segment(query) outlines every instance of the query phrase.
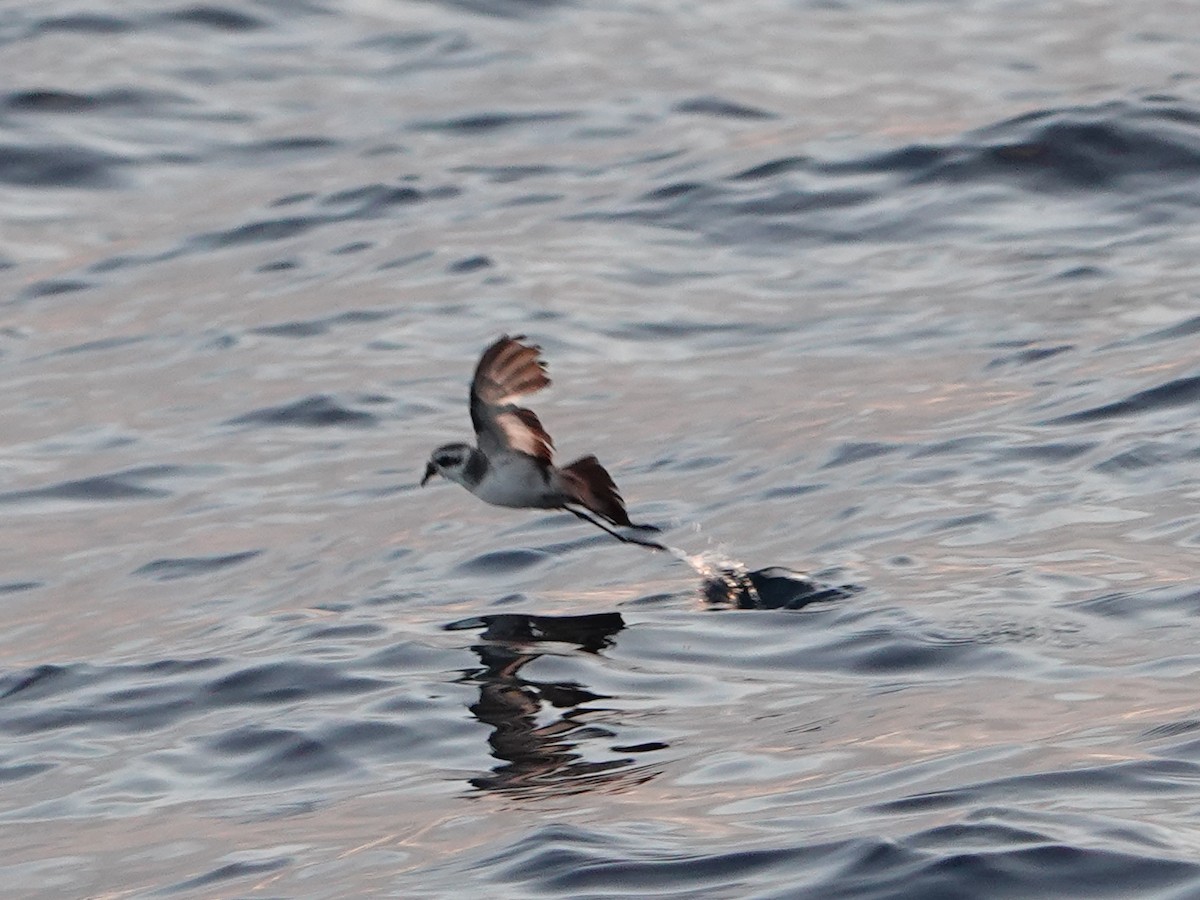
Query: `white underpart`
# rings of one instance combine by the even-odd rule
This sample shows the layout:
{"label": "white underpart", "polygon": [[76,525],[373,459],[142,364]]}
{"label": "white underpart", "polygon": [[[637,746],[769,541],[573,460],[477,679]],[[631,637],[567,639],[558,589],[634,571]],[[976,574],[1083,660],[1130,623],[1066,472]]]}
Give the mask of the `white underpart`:
{"label": "white underpart", "polygon": [[482,481],[477,485],[467,487],[479,498],[492,505],[519,508],[527,507],[550,508],[559,506],[568,499],[560,490],[554,489],[557,480],[552,473],[550,486],[543,480],[541,466],[529,456],[514,454],[504,454],[489,459],[489,467]]}

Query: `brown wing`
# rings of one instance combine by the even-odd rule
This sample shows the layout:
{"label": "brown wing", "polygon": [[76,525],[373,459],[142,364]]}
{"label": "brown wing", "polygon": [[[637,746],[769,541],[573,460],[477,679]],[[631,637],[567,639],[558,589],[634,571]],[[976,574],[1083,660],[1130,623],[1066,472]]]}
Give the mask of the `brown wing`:
{"label": "brown wing", "polygon": [[502,336],[484,352],[476,369],[470,392],[470,412],[479,447],[486,454],[501,451],[514,451],[524,453],[548,464],[552,461],[553,442],[532,410],[515,405],[515,401],[522,396],[536,392],[550,384],[538,346],[519,343],[525,336]]}
{"label": "brown wing", "polygon": [[561,472],[576,501],[615,525],[637,527],[630,521],[622,498],[611,476],[594,455],[588,455],[563,468]]}

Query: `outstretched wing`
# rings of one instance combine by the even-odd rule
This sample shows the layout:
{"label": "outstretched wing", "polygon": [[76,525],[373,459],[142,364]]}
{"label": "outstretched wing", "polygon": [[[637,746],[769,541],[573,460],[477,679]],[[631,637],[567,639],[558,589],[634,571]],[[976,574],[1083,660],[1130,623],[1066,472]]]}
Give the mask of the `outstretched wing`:
{"label": "outstretched wing", "polygon": [[508,451],[524,453],[546,464],[552,462],[553,442],[532,410],[515,405],[515,401],[550,384],[538,346],[519,343],[525,336],[502,336],[484,352],[476,369],[470,391],[470,412],[479,447],[485,454]]}

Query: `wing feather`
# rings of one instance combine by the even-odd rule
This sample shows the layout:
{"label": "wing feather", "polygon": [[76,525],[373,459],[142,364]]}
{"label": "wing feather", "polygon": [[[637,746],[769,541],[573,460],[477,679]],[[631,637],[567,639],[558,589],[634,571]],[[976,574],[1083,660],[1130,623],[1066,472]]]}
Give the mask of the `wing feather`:
{"label": "wing feather", "polygon": [[510,337],[506,335],[497,340],[483,353],[475,372],[470,391],[470,412],[479,447],[485,454],[504,451],[525,453],[546,464],[552,463],[553,443],[534,412],[514,404],[521,397],[536,392],[550,384],[538,346],[522,344],[523,336]]}

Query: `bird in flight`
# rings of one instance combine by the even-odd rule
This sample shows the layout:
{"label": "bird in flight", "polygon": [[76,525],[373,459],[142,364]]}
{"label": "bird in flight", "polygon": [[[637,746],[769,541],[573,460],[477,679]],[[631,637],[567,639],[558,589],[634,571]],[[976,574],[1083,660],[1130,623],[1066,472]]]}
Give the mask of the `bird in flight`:
{"label": "bird in flight", "polygon": [[489,504],[514,508],[563,509],[600,528],[621,541],[664,551],[665,545],[620,534],[615,527],[658,532],[656,526],[632,523],[613,479],[593,454],[560,468],[553,463],[553,442],[533,411],[515,404],[520,397],[537,392],[550,384],[538,346],[521,343],[525,336],[499,338],[484,352],[476,368],[469,395],[470,413],[476,436],[476,448],[462,442],[446,444],[433,451],[421,482],[422,487],[437,474],[460,484]]}

